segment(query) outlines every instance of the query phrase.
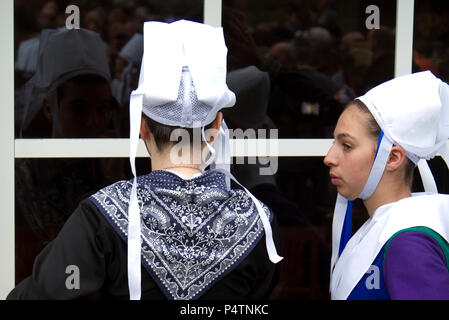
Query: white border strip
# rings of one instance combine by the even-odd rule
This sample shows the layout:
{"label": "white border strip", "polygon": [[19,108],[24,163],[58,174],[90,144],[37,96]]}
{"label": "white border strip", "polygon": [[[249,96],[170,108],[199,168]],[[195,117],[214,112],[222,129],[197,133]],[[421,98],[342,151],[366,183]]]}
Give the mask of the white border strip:
{"label": "white border strip", "polygon": [[[15,139],[15,157],[18,158],[125,158],[129,157],[129,139]],[[291,157],[321,157],[326,155],[332,143],[333,139],[230,139],[231,156],[235,157],[250,156],[268,156]],[[142,140],[140,140],[138,148],[137,157],[144,157],[148,156],[146,149]]]}
{"label": "white border strip", "polygon": [[396,23],[396,30],[395,63],[395,68],[394,73],[395,77],[410,74],[412,73],[413,45],[414,14],[414,0],[397,0]]}
{"label": "white border strip", "polygon": [[2,208],[0,218],[0,299],[5,299],[7,295],[14,286],[15,280],[15,240],[14,205],[15,201],[14,194],[14,87],[14,49],[13,45],[14,41],[13,24],[13,0],[0,1],[0,39],[2,39],[2,43],[0,51],[0,70],[2,70],[2,75],[0,79],[0,96],[2,99],[2,105],[0,108],[0,146],[1,150],[0,155],[0,180],[2,184],[0,195],[0,201]]}

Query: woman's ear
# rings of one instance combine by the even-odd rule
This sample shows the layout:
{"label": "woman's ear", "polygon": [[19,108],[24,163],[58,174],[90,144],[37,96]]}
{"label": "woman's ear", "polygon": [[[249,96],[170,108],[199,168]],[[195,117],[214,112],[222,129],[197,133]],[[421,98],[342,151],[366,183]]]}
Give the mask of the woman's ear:
{"label": "woman's ear", "polygon": [[140,128],[140,135],[142,139],[142,140],[147,141],[149,138],[149,130],[147,124],[143,115],[142,113]]}
{"label": "woman's ear", "polygon": [[405,163],[406,158],[406,154],[404,149],[402,147],[398,146],[394,145],[396,146],[393,146],[390,153],[389,158],[386,165],[385,170],[390,171],[394,171],[398,169],[401,165]]}

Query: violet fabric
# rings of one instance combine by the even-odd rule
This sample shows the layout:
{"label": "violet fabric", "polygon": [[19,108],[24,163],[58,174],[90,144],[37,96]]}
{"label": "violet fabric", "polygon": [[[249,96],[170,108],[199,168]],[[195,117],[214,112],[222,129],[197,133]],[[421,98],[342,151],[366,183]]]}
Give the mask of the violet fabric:
{"label": "violet fabric", "polygon": [[391,242],[384,259],[383,272],[386,286],[390,295],[391,299],[422,299],[449,300],[449,275],[444,254],[436,240],[426,233],[414,231],[407,231],[396,236]]}

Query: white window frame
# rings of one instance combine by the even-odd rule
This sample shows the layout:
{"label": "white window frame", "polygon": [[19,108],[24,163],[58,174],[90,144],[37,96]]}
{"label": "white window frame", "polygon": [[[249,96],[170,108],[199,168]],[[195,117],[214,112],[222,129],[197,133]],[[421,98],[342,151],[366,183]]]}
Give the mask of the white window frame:
{"label": "white window frame", "polygon": [[[2,75],[0,82],[0,95],[2,102],[0,109],[0,144],[1,148],[0,159],[0,178],[3,184],[0,194],[0,202],[2,206],[2,213],[0,219],[0,299],[4,299],[14,286],[15,278],[15,257],[14,192],[15,188],[14,179],[14,158],[39,158],[56,157],[61,158],[84,157],[98,158],[107,157],[128,157],[128,139],[14,139],[14,59],[13,0],[1,0],[0,5],[0,38],[2,42],[0,60]],[[395,76],[411,73],[412,64],[414,0],[397,0],[395,72]],[[275,155],[271,153],[267,155],[289,157],[324,157],[332,143],[332,139],[279,139]],[[204,0],[204,22],[214,26],[221,26],[221,0]],[[230,148],[233,156],[243,156],[235,150],[246,150],[244,156],[266,156],[265,148],[253,149],[254,141],[248,140],[233,141],[234,148]],[[139,146],[138,156],[143,157],[147,155],[142,142]],[[269,143],[265,140],[258,140],[258,143]]]}
{"label": "white window frame", "polygon": [[14,287],[15,264],[14,263],[15,256],[14,209],[14,194],[15,190],[14,185],[14,83],[14,53],[13,10],[13,0],[0,1],[0,39],[2,39],[2,44],[0,50],[0,69],[2,73],[0,80],[0,96],[2,100],[0,110],[0,180],[3,186],[0,192],[0,201],[2,208],[0,218],[0,298],[6,298],[7,293]]}

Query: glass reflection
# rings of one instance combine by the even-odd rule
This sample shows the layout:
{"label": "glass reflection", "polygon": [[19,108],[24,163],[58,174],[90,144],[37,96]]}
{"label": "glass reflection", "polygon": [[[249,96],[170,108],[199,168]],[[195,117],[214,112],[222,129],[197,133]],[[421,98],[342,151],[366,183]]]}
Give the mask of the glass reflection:
{"label": "glass reflection", "polygon": [[449,17],[449,2],[440,0],[432,0],[428,1],[416,0],[415,5],[414,30],[413,49],[413,62],[416,68],[420,70],[429,70],[438,77],[447,82],[449,79],[449,46],[448,42],[449,32],[449,28],[447,24]]}
{"label": "glass reflection", "polygon": [[[415,6],[413,48],[413,64],[414,70],[428,70],[445,82],[449,82],[449,27],[447,24],[449,17],[449,2],[442,0],[429,0],[431,1],[415,0]],[[436,181],[439,193],[449,194],[449,180],[447,168],[440,157],[436,157],[428,162]],[[418,172],[415,172],[414,179],[414,186],[417,191],[423,191],[423,186]]]}
{"label": "glass reflection", "polygon": [[[129,93],[136,88],[142,53],[142,34],[143,22],[151,20],[168,22],[180,19],[203,21],[203,0],[198,0],[186,2],[177,0],[165,1],[116,1],[110,0],[88,1],[84,0],[68,1],[30,1],[14,0],[15,30],[14,39],[16,52],[15,63],[15,126],[16,138],[54,138],[58,137],[71,138],[106,138],[125,137],[129,136],[128,117]],[[67,22],[71,15],[65,10],[70,4],[79,7],[80,30],[68,30]],[[94,41],[84,36],[56,40],[55,33],[89,33],[98,38]],[[90,77],[97,74],[105,79]],[[60,70],[58,74],[54,74],[54,69]],[[32,82],[34,89],[29,89]]]}
{"label": "glass reflection", "polygon": [[[278,129],[280,138],[330,138],[338,116],[346,104],[372,87],[386,80],[393,78],[394,69],[395,19],[395,1],[346,1],[332,0],[310,1],[305,0],[251,1],[240,1],[224,0],[223,5],[223,25],[228,50],[228,67],[229,71],[240,70],[252,65],[269,75],[270,83],[269,103],[266,109],[266,115]],[[379,29],[367,29],[365,21],[368,16],[365,11],[369,5],[377,5],[381,15]],[[230,112],[238,112],[234,107]]]}
{"label": "glass reflection", "polygon": [[[48,243],[54,239],[66,221],[81,201],[102,188],[119,180],[128,179],[132,177],[129,167],[129,160],[125,158],[103,158],[99,159],[15,159],[15,216],[16,284],[30,275],[35,257]],[[151,163],[148,158],[138,158],[136,163],[138,175],[150,173]]]}

